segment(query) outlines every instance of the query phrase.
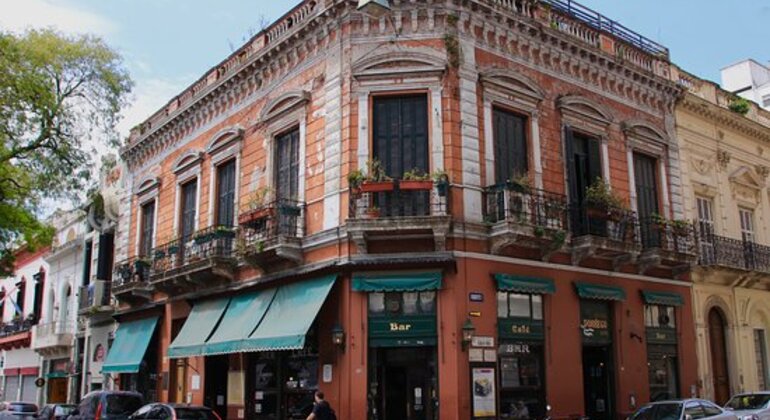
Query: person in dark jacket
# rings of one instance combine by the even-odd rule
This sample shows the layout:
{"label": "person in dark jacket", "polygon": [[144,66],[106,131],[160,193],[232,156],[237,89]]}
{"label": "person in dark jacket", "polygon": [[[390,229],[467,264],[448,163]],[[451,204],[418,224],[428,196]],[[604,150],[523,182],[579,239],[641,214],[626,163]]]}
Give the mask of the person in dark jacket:
{"label": "person in dark jacket", "polygon": [[324,398],[324,393],[320,391],[315,391],[315,401],[312,413],[307,417],[307,420],[336,420],[336,416],[331,408],[329,404]]}

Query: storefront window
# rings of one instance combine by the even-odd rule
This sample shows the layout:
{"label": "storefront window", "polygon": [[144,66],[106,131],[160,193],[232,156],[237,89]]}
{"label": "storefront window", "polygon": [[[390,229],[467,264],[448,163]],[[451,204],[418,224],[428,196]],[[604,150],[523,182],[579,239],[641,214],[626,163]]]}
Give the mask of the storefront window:
{"label": "storefront window", "polygon": [[647,346],[648,368],[651,401],[657,401],[677,398],[679,394],[678,389],[678,375],[676,321],[675,310],[674,306],[656,305],[645,305],[645,324],[647,331]]}
{"label": "storefront window", "polygon": [[435,313],[436,294],[433,290],[429,292],[407,292],[369,293],[369,315],[374,316],[418,315],[427,315]]}
{"label": "storefront window", "polygon": [[504,292],[498,292],[498,318],[530,318],[534,320],[543,320],[542,314],[543,308],[542,295],[535,295]]}

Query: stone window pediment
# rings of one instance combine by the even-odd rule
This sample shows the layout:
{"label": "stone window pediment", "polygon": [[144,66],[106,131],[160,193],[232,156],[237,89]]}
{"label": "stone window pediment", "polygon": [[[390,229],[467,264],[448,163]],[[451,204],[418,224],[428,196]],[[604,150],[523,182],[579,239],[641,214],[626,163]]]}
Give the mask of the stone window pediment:
{"label": "stone window pediment", "polygon": [[395,50],[391,48],[383,48],[382,52],[372,57],[363,58],[353,64],[353,77],[359,80],[384,79],[391,79],[409,76],[426,76],[440,78],[446,70],[447,64],[446,57],[434,51],[424,51],[420,50],[412,51]]}
{"label": "stone window pediment", "polygon": [[203,153],[199,151],[190,151],[183,154],[174,161],[173,168],[173,172],[178,175],[196,166],[201,164],[203,159]]}
{"label": "stone window pediment", "polygon": [[236,142],[238,142],[243,138],[244,129],[239,126],[234,126],[225,128],[216,133],[206,147],[206,152],[209,154],[214,154],[221,151]]}
{"label": "stone window pediment", "polygon": [[309,92],[305,91],[293,91],[285,93],[270,100],[263,109],[260,116],[260,120],[263,122],[268,122],[275,119],[304,105],[310,101],[311,96]]}
{"label": "stone window pediment", "polygon": [[729,177],[733,198],[742,203],[754,206],[758,205],[760,201],[760,192],[765,183],[750,167],[743,166],[732,173]]}
{"label": "stone window pediment", "polygon": [[512,69],[503,69],[497,68],[482,72],[480,76],[480,80],[486,92],[512,99],[517,99],[527,105],[531,108],[535,109],[545,96],[545,92],[533,81]]}
{"label": "stone window pediment", "polygon": [[587,98],[576,95],[561,96],[557,101],[557,106],[561,112],[563,118],[570,124],[590,132],[605,132],[613,121],[613,117],[610,111],[602,105]]}
{"label": "stone window pediment", "polygon": [[660,158],[665,155],[668,142],[667,137],[662,131],[652,124],[642,120],[630,120],[622,122],[621,127],[626,137],[629,147],[635,150],[643,151]]}
{"label": "stone window pediment", "polygon": [[140,195],[145,195],[151,192],[159,189],[161,182],[159,177],[152,175],[148,175],[141,179],[137,185],[135,189],[135,194]]}

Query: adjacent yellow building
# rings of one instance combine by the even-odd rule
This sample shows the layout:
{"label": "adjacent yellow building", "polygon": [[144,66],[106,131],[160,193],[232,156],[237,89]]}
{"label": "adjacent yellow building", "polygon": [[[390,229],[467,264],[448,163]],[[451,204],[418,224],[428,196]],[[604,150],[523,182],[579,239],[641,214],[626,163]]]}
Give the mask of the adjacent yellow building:
{"label": "adjacent yellow building", "polygon": [[770,172],[770,113],[747,101],[738,99],[715,84],[674,68],[671,76],[686,90],[676,108],[676,130],[681,150],[685,215],[698,226],[700,261],[693,271],[693,304],[696,328],[700,396],[723,403],[736,392],[770,389],[770,375],[768,357],[768,336],[770,329],[770,204],[768,200],[768,176]]}

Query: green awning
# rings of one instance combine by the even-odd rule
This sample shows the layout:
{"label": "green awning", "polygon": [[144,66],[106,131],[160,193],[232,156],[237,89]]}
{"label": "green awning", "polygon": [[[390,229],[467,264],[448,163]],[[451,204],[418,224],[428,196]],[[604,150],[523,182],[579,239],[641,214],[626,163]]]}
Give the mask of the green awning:
{"label": "green awning", "polygon": [[362,292],[397,292],[420,291],[436,290],[441,288],[442,280],[442,276],[440,272],[424,272],[422,273],[382,274],[361,274],[353,276],[352,290]]}
{"label": "green awning", "polygon": [[623,301],[626,297],[625,292],[622,288],[586,283],[575,283],[577,294],[584,299],[609,300]]}
{"label": "green awning", "polygon": [[108,353],[102,368],[102,373],[137,373],[148,347],[158,321],[158,317],[152,317],[120,324],[115,335],[115,339]]}
{"label": "green awning", "polygon": [[336,276],[328,276],[313,280],[294,283],[289,285],[279,287],[274,299],[262,321],[244,343],[244,351],[298,350],[303,348],[306,335],[326,299],[336,280]]}
{"label": "green awning", "polygon": [[55,372],[51,372],[45,375],[46,379],[60,378],[64,378],[68,377],[68,374],[65,372],[57,371]]}
{"label": "green awning", "polygon": [[263,319],[276,293],[276,288],[243,294],[231,298],[229,306],[219,326],[210,338],[204,347],[203,354],[208,355],[224,354],[240,352],[244,350],[246,341]]}
{"label": "green awning", "polygon": [[683,306],[684,302],[683,298],[680,294],[672,292],[664,292],[642,291],[642,295],[645,303],[654,305],[677,306]]}
{"label": "green awning", "polygon": [[501,274],[495,274],[494,277],[497,283],[498,290],[522,293],[537,294],[555,294],[556,288],[553,279],[517,275]]}
{"label": "green awning", "polygon": [[181,329],[174,340],[169,347],[167,355],[171,358],[180,358],[203,355],[204,346],[224,314],[230,302],[230,298],[221,298],[196,303]]}

